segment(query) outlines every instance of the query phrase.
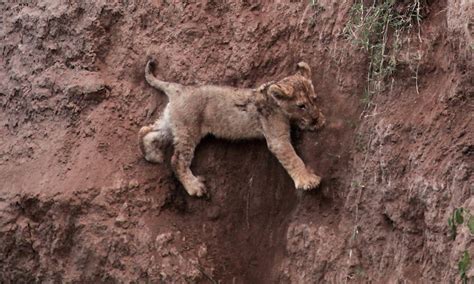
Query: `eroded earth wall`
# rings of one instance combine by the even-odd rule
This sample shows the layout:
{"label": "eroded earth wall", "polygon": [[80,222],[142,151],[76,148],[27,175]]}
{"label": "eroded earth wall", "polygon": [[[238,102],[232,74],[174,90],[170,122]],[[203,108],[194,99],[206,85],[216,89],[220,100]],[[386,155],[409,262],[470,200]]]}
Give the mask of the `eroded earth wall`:
{"label": "eroded earth wall", "polygon": [[[427,13],[420,26],[421,41],[416,31],[412,35],[414,44],[402,49],[399,67],[393,75],[390,87],[372,99],[369,106],[362,102],[369,64],[366,52],[353,45],[343,33],[354,1],[318,1],[295,3],[257,4],[245,1],[77,1],[9,1],[1,3],[0,68],[0,277],[4,282],[123,282],[140,281],[236,283],[281,282],[303,283],[355,281],[459,282],[458,262],[464,250],[474,255],[472,235],[461,225],[453,241],[446,221],[456,207],[474,210],[472,167],[473,152],[472,93],[472,6],[466,1],[425,1]],[[320,189],[307,193],[296,191],[290,178],[262,141],[229,142],[207,137],[198,148],[192,169],[205,177],[212,197],[208,200],[188,197],[173,175],[168,164],[156,165],[144,162],[137,148],[137,130],[157,118],[166,103],[166,97],[145,83],[143,71],[147,56],[157,59],[157,77],[186,84],[212,83],[247,88],[294,73],[296,63],[304,59],[313,69],[313,82],[328,125],[317,133],[294,133],[296,151],[324,180]],[[410,59],[414,52],[418,55],[416,81]]]}

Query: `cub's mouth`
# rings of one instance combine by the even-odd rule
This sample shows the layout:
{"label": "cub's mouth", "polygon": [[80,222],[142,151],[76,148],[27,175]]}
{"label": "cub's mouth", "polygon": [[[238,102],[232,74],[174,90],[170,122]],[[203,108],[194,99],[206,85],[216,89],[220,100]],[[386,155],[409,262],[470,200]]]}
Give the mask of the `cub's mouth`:
{"label": "cub's mouth", "polygon": [[318,117],[318,118],[310,120],[311,121],[300,121],[302,122],[298,123],[298,127],[303,130],[314,131],[318,130],[324,127],[326,123],[326,119],[324,115],[321,112]]}

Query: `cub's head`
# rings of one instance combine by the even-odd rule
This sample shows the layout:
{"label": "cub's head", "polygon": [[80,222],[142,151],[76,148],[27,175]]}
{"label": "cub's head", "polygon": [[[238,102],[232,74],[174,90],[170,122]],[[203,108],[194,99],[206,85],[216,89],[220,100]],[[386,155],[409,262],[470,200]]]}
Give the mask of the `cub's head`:
{"label": "cub's head", "polygon": [[311,70],[308,64],[304,62],[300,62],[297,66],[298,68],[296,75],[289,76],[269,86],[267,91],[270,96],[272,96],[279,107],[290,120],[293,124],[297,125],[300,129],[313,131],[322,127],[325,123],[325,118],[315,103],[316,95],[311,79]]}

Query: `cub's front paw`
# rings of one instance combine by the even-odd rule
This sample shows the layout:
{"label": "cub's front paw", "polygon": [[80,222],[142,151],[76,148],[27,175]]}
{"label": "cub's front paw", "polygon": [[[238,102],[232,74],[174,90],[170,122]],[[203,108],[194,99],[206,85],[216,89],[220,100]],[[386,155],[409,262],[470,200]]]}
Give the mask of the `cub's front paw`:
{"label": "cub's front paw", "polygon": [[310,190],[316,188],[320,185],[321,179],[322,178],[314,174],[307,174],[295,180],[295,187],[298,189],[306,190]]}
{"label": "cub's front paw", "polygon": [[185,188],[187,192],[190,196],[195,196],[200,197],[205,195],[206,193],[206,188],[203,182],[203,178],[199,177],[187,186]]}

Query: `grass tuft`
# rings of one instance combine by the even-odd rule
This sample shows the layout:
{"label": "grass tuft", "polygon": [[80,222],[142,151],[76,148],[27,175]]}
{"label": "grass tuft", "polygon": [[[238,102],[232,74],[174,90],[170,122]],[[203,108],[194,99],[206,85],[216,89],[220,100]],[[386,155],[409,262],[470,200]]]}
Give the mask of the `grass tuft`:
{"label": "grass tuft", "polygon": [[[422,6],[426,4],[420,0],[411,1],[407,4],[399,3],[400,1],[391,0],[375,1],[371,5],[367,5],[362,1],[357,2],[351,7],[350,14],[350,18],[344,29],[344,33],[347,39],[360,48],[364,50],[368,53],[369,61],[366,90],[363,99],[363,103],[367,105],[370,104],[372,97],[385,89],[385,79],[389,77],[396,71],[397,63],[397,56],[401,48],[402,42],[402,37],[406,32],[411,31],[414,27],[418,27],[418,38],[421,43],[420,27],[420,23],[422,19]],[[416,81],[418,92],[418,76],[417,73],[414,77]]]}

